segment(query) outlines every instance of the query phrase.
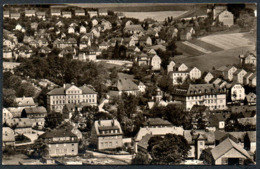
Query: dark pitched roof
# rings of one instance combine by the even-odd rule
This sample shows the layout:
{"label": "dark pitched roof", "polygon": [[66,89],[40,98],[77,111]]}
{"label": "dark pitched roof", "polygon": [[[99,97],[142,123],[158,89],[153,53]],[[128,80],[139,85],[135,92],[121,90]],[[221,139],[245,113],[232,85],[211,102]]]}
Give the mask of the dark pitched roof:
{"label": "dark pitched roof", "polygon": [[48,131],[38,137],[46,139],[56,137],[78,137],[69,130],[67,129],[56,129]]}
{"label": "dark pitched roof", "polygon": [[210,109],[206,106],[202,105],[194,105],[191,110],[191,112],[204,112]]}
{"label": "dark pitched roof", "polygon": [[120,91],[128,91],[139,90],[138,86],[131,80],[129,79],[124,79],[122,78],[120,79],[116,82],[117,83],[112,86],[115,87]]}
{"label": "dark pitched roof", "polygon": [[142,137],[142,139],[138,142],[138,146],[143,147],[141,148],[147,149],[149,145],[148,143],[150,139],[152,136],[151,134],[146,134],[146,135]]}
{"label": "dark pitched roof", "polygon": [[218,86],[219,85],[209,84],[189,84],[189,86],[183,86],[177,89],[175,89],[174,94],[179,95],[199,95],[210,94],[225,93],[225,89],[223,87],[223,89]]}
{"label": "dark pitched roof", "polygon": [[24,110],[27,114],[42,113],[47,114],[47,111],[45,107],[41,106],[40,107],[36,107],[26,108]]}
{"label": "dark pitched roof", "polygon": [[220,157],[233,148],[245,156],[249,158],[250,158],[250,157],[246,150],[241,146],[237,144],[233,141],[230,139],[228,138],[222,142],[217,146],[211,150],[212,155],[215,161],[216,160],[220,158]]}
{"label": "dark pitched roof", "polygon": [[195,139],[201,138],[205,139],[205,143],[208,144],[214,144],[215,142],[215,136],[214,132],[210,131],[200,130],[191,131],[193,130],[185,130],[184,132],[184,136],[188,143],[191,144],[195,144]]}
{"label": "dark pitched roof", "polygon": [[145,122],[144,121],[143,126],[173,126],[169,121],[161,119],[162,118],[150,118]]}

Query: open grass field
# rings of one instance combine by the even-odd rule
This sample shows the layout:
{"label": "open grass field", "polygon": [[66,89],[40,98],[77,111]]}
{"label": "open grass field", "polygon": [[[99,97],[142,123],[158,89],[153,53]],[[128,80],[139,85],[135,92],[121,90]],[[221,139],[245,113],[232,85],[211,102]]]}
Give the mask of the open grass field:
{"label": "open grass field", "polygon": [[197,56],[210,53],[217,52],[223,50],[227,50],[236,48],[240,47],[253,46],[255,41],[253,37],[248,33],[226,33],[224,34],[216,34],[203,37],[193,40],[181,42],[177,42],[176,44],[178,48],[178,50],[182,52],[184,55],[191,56]]}
{"label": "open grass field", "polygon": [[176,42],[177,50],[183,53],[183,55],[190,56],[195,56],[202,55],[205,53],[198,51],[200,50],[198,50],[194,48],[184,44],[183,42],[179,41]]}
{"label": "open grass field", "polygon": [[126,17],[133,18],[137,18],[141,21],[142,21],[147,18],[151,18],[160,22],[165,20],[165,18],[170,17],[171,17],[175,18],[180,16],[186,13],[188,11],[157,11],[153,12],[122,12]]}
{"label": "open grass field", "polygon": [[198,39],[204,42],[208,43],[224,50],[240,47],[252,45],[254,45],[254,43],[252,39],[251,38],[247,38],[246,34],[249,34],[247,33],[233,33],[229,34],[213,35],[203,37]]}
{"label": "open grass field", "polygon": [[207,71],[212,70],[213,67],[217,68],[224,65],[230,64],[237,64],[241,61],[240,60],[238,56],[242,53],[244,53],[249,50],[253,50],[254,48],[254,46],[247,46],[245,47],[241,47],[225,50],[220,51],[212,53],[200,55],[201,56],[175,56],[174,60],[177,62],[184,63],[188,66],[191,67],[195,65],[202,71]]}

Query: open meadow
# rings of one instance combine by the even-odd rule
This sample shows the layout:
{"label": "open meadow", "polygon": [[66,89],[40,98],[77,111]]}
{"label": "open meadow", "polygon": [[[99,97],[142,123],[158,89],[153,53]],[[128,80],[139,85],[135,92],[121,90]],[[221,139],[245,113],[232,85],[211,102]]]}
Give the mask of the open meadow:
{"label": "open meadow", "polygon": [[181,42],[177,42],[178,49],[186,55],[189,56],[196,56],[205,54],[219,51],[223,50],[227,50],[242,47],[251,46],[255,45],[254,39],[252,39],[249,35],[250,33],[246,32],[248,33],[232,33],[213,35],[205,36],[200,38],[188,41]]}
{"label": "open meadow", "polygon": [[239,57],[238,56],[242,53],[244,53],[249,50],[253,50],[255,48],[252,46],[246,46],[244,47],[239,47],[231,49],[219,51],[217,52],[205,54],[198,56],[185,56],[183,55],[179,56],[175,56],[175,61],[177,62],[184,63],[189,67],[196,65],[196,67],[200,69],[202,71],[207,71],[212,70],[213,67],[217,68],[224,65],[230,64],[230,65],[234,64],[238,64],[240,61]]}

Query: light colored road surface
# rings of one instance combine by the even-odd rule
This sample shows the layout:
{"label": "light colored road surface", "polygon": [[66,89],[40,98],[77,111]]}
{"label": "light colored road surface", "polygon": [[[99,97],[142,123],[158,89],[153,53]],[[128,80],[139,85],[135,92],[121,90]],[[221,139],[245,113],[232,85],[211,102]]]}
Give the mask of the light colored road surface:
{"label": "light colored road surface", "polygon": [[87,150],[86,152],[91,153],[95,156],[93,157],[98,157],[102,158],[105,157],[115,159],[121,160],[129,164],[131,164],[131,163],[133,156],[134,155],[110,155],[98,152],[91,151]]}

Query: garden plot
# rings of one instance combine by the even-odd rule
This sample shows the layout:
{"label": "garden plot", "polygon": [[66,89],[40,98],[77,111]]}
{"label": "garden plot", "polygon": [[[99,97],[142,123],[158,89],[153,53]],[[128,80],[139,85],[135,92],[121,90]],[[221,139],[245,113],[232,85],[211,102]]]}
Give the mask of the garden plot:
{"label": "garden plot", "polygon": [[213,45],[220,48],[224,50],[226,50],[230,49],[244,46],[248,46],[253,45],[253,44],[252,40],[245,38],[245,34],[247,33],[233,33],[231,34],[213,35],[200,38],[200,40]]}
{"label": "garden plot", "polygon": [[187,41],[186,41],[182,43],[197,50],[203,53],[211,53],[213,52],[206,49],[204,49],[204,48],[197,45],[189,42]]}

